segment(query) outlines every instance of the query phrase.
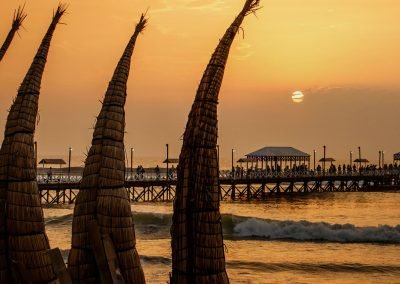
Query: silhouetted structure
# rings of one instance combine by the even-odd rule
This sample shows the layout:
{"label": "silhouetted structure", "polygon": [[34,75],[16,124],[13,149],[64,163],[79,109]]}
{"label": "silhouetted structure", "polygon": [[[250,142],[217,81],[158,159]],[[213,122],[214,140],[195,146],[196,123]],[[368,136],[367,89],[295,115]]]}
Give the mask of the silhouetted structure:
{"label": "silhouetted structure", "polygon": [[393,155],[393,162],[396,163],[394,162],[399,162],[400,160],[400,152],[396,153]]}
{"label": "silhouetted structure", "polygon": [[[34,137],[41,81],[53,33],[66,8],[60,4],[55,12],[51,23],[45,36],[21,85],[8,115],[5,130],[5,135],[0,152],[0,270],[0,283],[21,283],[11,275],[11,269],[18,267],[24,269],[29,276],[29,283],[48,283],[56,279],[49,259],[46,252],[49,248],[49,243],[45,231],[45,227],[36,178],[36,160],[34,150]],[[18,278],[18,273],[14,274]],[[22,11],[18,14],[23,15]]]}
{"label": "silhouetted structure", "polygon": [[327,158],[322,158],[318,161],[321,162],[330,162],[331,164],[336,161],[335,159],[330,157],[325,157]]}
{"label": "silhouetted structure", "polygon": [[260,0],[247,0],[244,7],[224,35],[216,49],[205,71],[199,86],[188,120],[183,138],[183,144],[179,159],[177,188],[174,205],[173,224],[171,229],[172,241],[172,268],[171,283],[175,284],[182,283],[230,283],[225,268],[225,260],[221,219],[219,208],[220,202],[219,196],[218,181],[217,139],[218,135],[217,126],[217,112],[218,96],[222,81],[225,67],[231,45],[245,16],[256,11]]}
{"label": "silhouetted structure", "polygon": [[360,158],[362,159],[357,158],[359,159],[354,160],[354,163],[359,163],[361,167],[361,164],[367,165],[365,164],[369,163],[369,160],[365,158]]}
{"label": "silhouetted structure", "polygon": [[266,167],[269,163],[273,167],[277,167],[278,165],[282,166],[282,163],[289,163],[290,167],[294,164],[310,164],[310,155],[306,153],[292,147],[264,147],[246,155],[247,159],[249,160],[265,162]]}
{"label": "silhouetted structure", "polygon": [[77,197],[74,213],[72,229],[72,247],[69,255],[68,268],[75,283],[90,283],[107,282],[103,277],[102,267],[97,263],[95,247],[90,237],[90,222],[96,221],[101,234],[109,234],[111,238],[117,254],[117,259],[125,283],[133,283],[138,284],[145,283],[144,275],[136,248],[136,243],[130,203],[127,192],[124,187],[125,179],[125,156],[124,147],[125,113],[124,107],[126,99],[127,80],[129,75],[131,60],[137,37],[145,28],[147,20],[143,14],[117,66],[107,90],[99,116],[93,133],[92,144],[86,160],[81,183],[81,189]]}
{"label": "silhouetted structure", "polygon": [[62,159],[43,159],[37,164],[46,165],[62,165],[67,163]]}
{"label": "silhouetted structure", "polygon": [[8,34],[3,44],[0,49],[0,61],[2,60],[12,41],[14,37],[16,32],[18,31],[21,26],[27,15],[24,12],[24,7],[19,6],[17,10],[14,11],[14,15],[11,29]]}

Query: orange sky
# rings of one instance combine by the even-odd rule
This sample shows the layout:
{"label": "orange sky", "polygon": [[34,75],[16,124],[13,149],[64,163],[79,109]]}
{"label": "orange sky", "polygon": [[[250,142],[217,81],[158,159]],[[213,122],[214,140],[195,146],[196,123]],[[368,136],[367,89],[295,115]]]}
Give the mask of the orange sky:
{"label": "orange sky", "polygon": [[[400,151],[400,135],[397,131],[400,83],[398,79],[400,72],[400,28],[398,16],[400,0],[274,0],[262,1],[263,9],[243,22],[244,36],[238,36],[234,43],[220,94],[219,121],[221,156],[229,157],[231,147],[236,148],[239,156],[263,146],[294,146],[310,153],[316,147],[321,154],[324,143],[328,148],[328,155],[346,160],[349,152],[361,145],[367,159],[376,160],[380,149],[385,150],[388,160],[393,152]],[[128,87],[126,148],[134,147],[136,156],[163,156],[166,142],[171,145],[171,155],[178,156],[180,148],[180,137],[202,73],[216,44],[243,4],[244,0],[115,0],[71,0],[68,15],[62,20],[68,25],[60,25],[55,33],[42,83],[40,103],[40,119],[36,135],[39,145],[39,156],[64,155],[71,144],[75,155],[81,155],[90,144],[94,119],[100,108],[99,100],[103,97],[112,73],[141,13],[149,8],[149,26],[137,42]],[[11,0],[0,3],[0,43],[4,40],[10,27],[13,10],[20,4],[26,3],[27,20],[0,65],[0,114],[2,131],[9,106],[23,77],[50,22],[52,10],[59,2],[51,0],[21,1]],[[291,92],[301,89],[305,95],[304,103],[295,104],[290,101]]]}

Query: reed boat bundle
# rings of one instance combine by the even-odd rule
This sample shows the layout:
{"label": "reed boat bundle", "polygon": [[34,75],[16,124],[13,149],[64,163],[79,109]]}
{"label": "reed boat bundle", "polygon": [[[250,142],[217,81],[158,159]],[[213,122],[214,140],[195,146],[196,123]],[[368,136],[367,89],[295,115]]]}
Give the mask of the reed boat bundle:
{"label": "reed boat bundle", "polygon": [[24,6],[19,6],[17,10],[14,11],[14,15],[11,28],[3,44],[0,49],[0,61],[2,60],[12,41],[16,33],[17,33],[21,26],[27,15],[24,11]]}
{"label": "reed boat bundle", "polygon": [[217,127],[217,113],[218,95],[222,82],[225,68],[231,45],[246,15],[253,13],[259,8],[259,0],[247,0],[242,10],[227,30],[217,46],[205,71],[197,91],[196,96],[189,115],[183,138],[183,144],[180,155],[178,170],[178,179],[174,204],[173,224],[171,228],[172,264],[172,274],[170,280],[172,284],[195,283],[201,284],[224,283],[230,283],[225,268],[225,259],[220,209],[220,198],[218,184],[218,164],[216,147],[218,134]]}
{"label": "reed boat bundle", "polygon": [[138,284],[145,283],[144,275],[136,248],[136,241],[129,197],[124,186],[125,180],[125,154],[124,147],[125,113],[124,107],[126,99],[127,82],[129,74],[132,55],[138,35],[145,29],[147,22],[146,16],[142,14],[133,34],[115,70],[106,92],[93,134],[92,144],[87,156],[79,193],[75,204],[72,228],[72,245],[68,262],[68,268],[73,279],[74,283],[97,283],[101,280],[90,238],[90,222],[96,221],[101,234],[109,234],[114,245],[121,272],[125,283],[134,283]]}
{"label": "reed boat bundle", "polygon": [[[15,266],[23,267],[29,276],[30,283],[47,283],[57,280],[46,252],[49,248],[49,243],[45,231],[44,221],[36,179],[36,162],[34,150],[34,136],[41,82],[53,33],[60,19],[65,12],[66,6],[60,4],[53,14],[52,21],[44,37],[29,69],[19,89],[16,97],[10,109],[6,124],[4,138],[0,152],[0,262],[0,283],[11,283],[18,282],[15,273],[11,273]],[[25,18],[21,8],[17,13],[17,25]]]}

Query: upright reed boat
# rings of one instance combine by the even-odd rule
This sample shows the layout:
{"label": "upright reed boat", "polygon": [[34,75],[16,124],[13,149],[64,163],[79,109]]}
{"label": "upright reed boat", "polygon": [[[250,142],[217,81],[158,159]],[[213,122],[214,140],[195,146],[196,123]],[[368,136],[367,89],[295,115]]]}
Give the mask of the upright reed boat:
{"label": "upright reed boat", "polygon": [[[50,283],[57,280],[46,250],[50,248],[45,229],[44,220],[36,178],[36,161],[34,147],[34,136],[42,76],[44,71],[52,37],[58,23],[66,10],[66,6],[60,4],[55,12],[51,23],[44,37],[29,69],[20,87],[8,114],[3,142],[0,151],[0,283],[19,283],[18,267],[24,270],[29,277],[30,283]],[[17,22],[21,23],[24,18],[24,13],[20,9],[17,15]]]}
{"label": "upright reed boat", "polygon": [[205,71],[197,91],[196,96],[189,115],[183,138],[183,144],[179,158],[178,179],[174,204],[173,222],[171,230],[172,242],[172,273],[170,281],[173,284],[217,284],[230,283],[225,268],[225,259],[220,209],[220,197],[218,183],[218,165],[216,144],[218,136],[217,123],[217,111],[218,97],[231,45],[244,19],[247,15],[256,11],[259,6],[259,0],[247,0],[242,10],[227,30],[217,46]]}
{"label": "upright reed boat", "polygon": [[[125,115],[124,107],[127,95],[127,84],[132,56],[137,38],[146,26],[147,20],[143,14],[115,70],[105,95],[100,113],[97,120],[92,139],[92,144],[85,162],[85,166],[78,196],[75,204],[72,229],[72,245],[68,261],[68,267],[74,283],[93,283],[106,282],[102,264],[96,254],[95,242],[93,242],[91,235],[95,234],[92,224],[96,225],[100,235],[109,235],[115,248],[118,263],[124,283],[131,283],[140,284],[145,283],[144,275],[136,248],[135,234],[130,202],[125,186],[125,151],[124,147]],[[105,248],[100,243],[100,252]]]}

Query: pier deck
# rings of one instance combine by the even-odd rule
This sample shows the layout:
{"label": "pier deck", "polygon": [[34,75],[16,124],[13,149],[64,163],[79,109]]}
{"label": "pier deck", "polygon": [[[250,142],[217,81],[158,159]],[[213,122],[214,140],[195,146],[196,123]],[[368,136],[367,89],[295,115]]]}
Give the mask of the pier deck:
{"label": "pier deck", "polygon": [[[226,200],[239,201],[264,200],[272,196],[283,195],[300,194],[324,192],[356,192],[375,191],[400,190],[400,170],[393,170],[391,171],[371,171],[360,173],[333,174],[327,173],[292,173],[288,174],[282,173],[261,173],[249,176],[238,176],[232,177],[230,173],[222,173],[219,182],[221,196],[221,200]],[[175,198],[176,177],[166,179],[165,177],[158,177],[154,176],[133,177],[127,176],[126,186],[131,202],[142,202],[171,201]],[[59,177],[57,181],[44,182],[42,177],[38,177],[41,199],[43,204],[63,204],[74,203],[77,194],[79,190],[79,176],[65,178]]]}

